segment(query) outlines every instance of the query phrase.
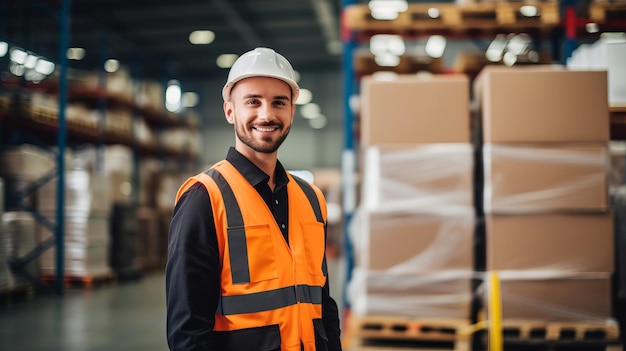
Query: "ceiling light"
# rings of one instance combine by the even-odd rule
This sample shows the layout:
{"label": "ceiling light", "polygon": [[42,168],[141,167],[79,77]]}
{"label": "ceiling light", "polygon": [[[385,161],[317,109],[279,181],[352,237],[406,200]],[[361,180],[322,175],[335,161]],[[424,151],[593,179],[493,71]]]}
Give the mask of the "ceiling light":
{"label": "ceiling light", "polygon": [[15,63],[16,62],[10,62],[9,67],[9,71],[13,74],[17,76],[23,76],[25,71],[25,69],[23,65]]}
{"label": "ceiling light", "polygon": [[193,92],[185,92],[182,96],[182,103],[184,107],[193,107],[197,105],[199,101],[199,97],[197,93]]}
{"label": "ceiling light", "polygon": [[514,36],[510,39],[507,45],[507,51],[509,51],[516,55],[521,55],[527,51],[528,51],[529,47],[531,43],[531,39],[527,34],[522,33]]}
{"label": "ceiling light", "polygon": [[36,84],[40,83],[46,76],[40,73],[33,70],[27,70],[24,75],[24,78],[28,81],[30,81]]}
{"label": "ceiling light", "polygon": [[181,106],[182,102],[182,93],[181,89],[180,84],[177,80],[170,80],[166,89],[165,95],[166,105],[167,110],[171,112],[175,112],[179,110]]}
{"label": "ceiling light", "polygon": [[400,61],[400,57],[393,54],[383,54],[381,55],[376,55],[375,57],[375,61],[378,66],[387,67],[395,67],[399,65]]}
{"label": "ceiling light", "polygon": [[304,105],[300,108],[300,112],[303,117],[307,119],[312,119],[319,115],[321,111],[321,109],[319,105],[315,103],[309,103],[305,105]]}
{"label": "ceiling light", "polygon": [[372,18],[376,19],[377,20],[393,20],[397,18],[398,18],[398,13],[397,11],[389,10],[380,10],[376,11],[372,11],[371,14]]}
{"label": "ceiling light", "polygon": [[316,129],[320,129],[324,128],[327,124],[328,122],[327,117],[321,114],[319,114],[314,118],[309,120],[309,124],[311,128]]}
{"label": "ceiling light", "polygon": [[406,0],[371,0],[368,5],[371,11],[371,15],[374,19],[381,20],[392,20],[397,18],[399,13],[408,10],[408,4]]}
{"label": "ceiling light", "polygon": [[587,23],[585,26],[587,32],[590,33],[595,33],[599,32],[599,27],[597,23]]}
{"label": "ceiling light", "polygon": [[197,30],[192,32],[191,32],[189,36],[189,40],[192,44],[197,45],[204,45],[209,44],[213,42],[215,38],[215,33],[209,30]]}
{"label": "ceiling light", "polygon": [[24,64],[25,61],[28,54],[24,51],[20,49],[16,48],[11,51],[10,58],[10,60],[18,64]]}
{"label": "ceiling light", "polygon": [[34,70],[35,68],[35,71],[45,75],[49,75],[53,72],[54,72],[55,67],[54,63],[51,62],[44,59],[39,59],[36,64]]}
{"label": "ceiling light", "polygon": [[406,50],[404,39],[400,35],[384,34],[378,34],[372,36],[369,43],[370,51],[375,56],[387,54],[391,54],[396,56],[400,56],[404,54]]}
{"label": "ceiling light", "polygon": [[30,54],[26,57],[24,64],[25,68],[32,69],[34,68],[37,62],[38,58],[37,56]]}
{"label": "ceiling light", "polygon": [[84,57],[86,52],[84,48],[75,47],[73,48],[68,48],[67,53],[66,55],[67,59],[74,60],[82,60]]}
{"label": "ceiling light", "polygon": [[300,89],[300,91],[296,104],[300,105],[304,105],[310,103],[312,100],[312,94],[310,90],[306,89]]}
{"label": "ceiling light", "polygon": [[299,72],[295,70],[294,71],[294,77],[296,82],[299,82],[301,78],[301,76],[300,72]]}
{"label": "ceiling light", "polygon": [[8,51],[8,43],[4,42],[5,41],[0,41],[0,57],[4,57]]}
{"label": "ceiling light", "polygon": [[104,67],[105,71],[109,73],[113,73],[119,70],[120,66],[120,64],[118,60],[116,59],[109,59],[105,61]]}
{"label": "ceiling light", "polygon": [[520,8],[520,13],[525,16],[528,17],[534,17],[538,15],[538,10],[536,6],[529,5],[525,5]]}
{"label": "ceiling light", "polygon": [[439,18],[440,14],[440,11],[436,8],[429,8],[427,12],[429,17],[434,18],[432,19]]}
{"label": "ceiling light", "polygon": [[511,52],[507,52],[506,54],[505,52],[503,59],[503,63],[508,66],[513,66],[517,61],[517,55]]}
{"label": "ceiling light", "polygon": [[220,54],[216,60],[216,64],[221,68],[230,68],[238,58],[238,55],[234,54]]}
{"label": "ceiling light", "polygon": [[505,34],[498,34],[495,38],[490,44],[487,49],[485,55],[487,59],[492,62],[499,62],[502,58],[502,56],[506,47],[507,40]]}
{"label": "ceiling light", "polygon": [[425,51],[427,55],[433,58],[438,58],[442,57],[446,46],[447,42],[446,38],[440,35],[433,35],[428,38],[425,47]]}

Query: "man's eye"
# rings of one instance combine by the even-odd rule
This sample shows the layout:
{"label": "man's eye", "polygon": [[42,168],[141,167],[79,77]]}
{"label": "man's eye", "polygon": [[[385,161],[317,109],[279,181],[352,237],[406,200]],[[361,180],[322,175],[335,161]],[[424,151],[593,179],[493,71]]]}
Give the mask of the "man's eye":
{"label": "man's eye", "polygon": [[245,103],[247,104],[252,105],[258,104],[258,100],[254,100],[255,99],[251,100],[249,100]]}

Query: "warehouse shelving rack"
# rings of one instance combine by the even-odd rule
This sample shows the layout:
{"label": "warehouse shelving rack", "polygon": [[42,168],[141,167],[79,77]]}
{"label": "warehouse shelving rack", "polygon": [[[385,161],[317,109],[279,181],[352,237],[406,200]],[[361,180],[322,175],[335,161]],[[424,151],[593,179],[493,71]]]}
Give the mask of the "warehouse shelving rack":
{"label": "warehouse shelving rack", "polygon": [[[19,269],[52,247],[56,247],[54,287],[54,292],[60,295],[64,294],[65,283],[64,264],[65,172],[65,160],[64,156],[66,148],[85,143],[96,145],[96,160],[102,157],[101,148],[106,144],[119,144],[131,147],[133,154],[132,189],[139,189],[139,159],[143,157],[166,158],[175,159],[192,167],[196,166],[198,156],[194,151],[169,148],[159,142],[147,144],[140,144],[134,136],[134,123],[137,118],[141,118],[152,128],[156,130],[171,127],[193,129],[194,125],[174,113],[150,107],[139,106],[131,99],[109,93],[106,89],[106,75],[101,67],[98,71],[98,82],[96,87],[86,87],[72,86],[68,80],[68,70],[69,66],[66,55],[69,45],[71,9],[71,0],[63,0],[56,9],[42,2],[37,4],[52,15],[60,25],[57,68],[59,73],[55,80],[49,79],[37,84],[25,82],[21,79],[5,80],[0,87],[12,93],[11,101],[0,100],[0,120],[2,124],[0,131],[0,150],[23,143],[34,145],[46,150],[55,145],[55,169],[30,184],[9,196],[16,206],[31,213],[37,222],[52,232],[53,236],[38,245],[31,252],[10,262],[15,269]],[[51,220],[42,215],[23,200],[56,177],[57,191],[55,221]],[[101,113],[98,126],[85,124],[75,120],[68,121],[66,115],[67,104],[71,101],[80,101]],[[131,111],[133,122],[130,130],[104,130],[105,110],[110,107],[119,107]],[[29,104],[24,95],[32,91],[41,92],[58,97],[58,111],[52,111],[43,107]],[[37,278],[30,276],[30,280],[40,288],[50,289]],[[101,59],[108,43],[105,30],[103,34]],[[135,205],[139,204],[138,191],[134,191],[130,202]],[[141,72],[141,66],[137,64],[136,69]],[[103,162],[96,162],[96,169]]]}
{"label": "warehouse shelving rack", "polygon": [[[67,103],[68,88],[66,79],[67,73],[67,62],[66,53],[69,46],[69,31],[71,0],[61,0],[57,9],[53,8],[42,2],[37,3],[38,7],[56,19],[59,25],[59,37],[58,58],[59,70],[58,93],[58,120],[56,140],[56,169],[37,180],[14,195],[22,208],[32,213],[37,220],[54,234],[50,239],[39,244],[27,254],[10,262],[11,268],[19,272],[27,264],[39,256],[45,251],[53,246],[64,247],[64,215],[63,211],[65,200],[63,195],[65,191],[64,165],[65,161],[63,156],[66,145],[67,134],[65,114]],[[47,182],[51,181],[55,176],[57,180],[57,190],[60,195],[56,198],[57,209],[54,223],[35,211],[27,206],[22,200]],[[55,284],[55,291],[59,294],[63,294],[64,290],[63,280],[64,262],[64,250],[56,250],[56,256],[57,278]],[[6,131],[6,119],[10,110],[10,106],[2,106],[6,109],[0,112],[3,124],[3,135]],[[29,137],[25,137],[38,145],[39,140]],[[2,135],[0,140],[3,147],[6,137]],[[35,277],[29,277],[34,283],[38,282]]]}

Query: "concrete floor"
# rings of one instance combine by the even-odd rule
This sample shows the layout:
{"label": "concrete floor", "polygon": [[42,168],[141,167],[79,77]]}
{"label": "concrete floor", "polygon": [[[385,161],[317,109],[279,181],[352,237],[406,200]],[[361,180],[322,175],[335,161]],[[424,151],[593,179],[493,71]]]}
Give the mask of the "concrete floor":
{"label": "concrete floor", "polygon": [[[0,350],[15,351],[168,351],[166,337],[165,274],[158,272],[145,274],[142,278],[120,282],[103,283],[89,288],[81,287],[67,288],[63,296],[48,294],[38,294],[30,298],[23,298],[18,302],[0,304]],[[343,260],[328,260],[331,276],[331,292],[341,307],[342,302]]]}
{"label": "concrete floor", "polygon": [[136,280],[86,289],[68,289],[63,296],[43,295],[8,306],[0,306],[0,350],[23,351],[96,351],[105,350],[128,351],[133,350],[168,351],[165,335],[165,279],[162,273],[152,273]]}

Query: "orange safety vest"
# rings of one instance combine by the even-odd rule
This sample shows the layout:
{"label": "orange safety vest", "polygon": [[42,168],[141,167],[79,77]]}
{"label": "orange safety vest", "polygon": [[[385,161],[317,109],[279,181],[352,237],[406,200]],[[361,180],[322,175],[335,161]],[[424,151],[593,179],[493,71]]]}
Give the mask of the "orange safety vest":
{"label": "orange safety vest", "polygon": [[327,278],[327,270],[325,258],[325,238],[326,204],[319,189],[290,174],[287,188],[289,203],[288,245],[270,210],[255,188],[228,161],[221,161],[208,171],[189,178],[179,189],[176,200],[195,183],[202,182],[209,193],[215,222],[221,262],[221,296],[215,316],[215,332],[276,325],[280,328],[281,351],[315,351],[315,336],[314,323],[320,323],[322,314],[322,290]]}

